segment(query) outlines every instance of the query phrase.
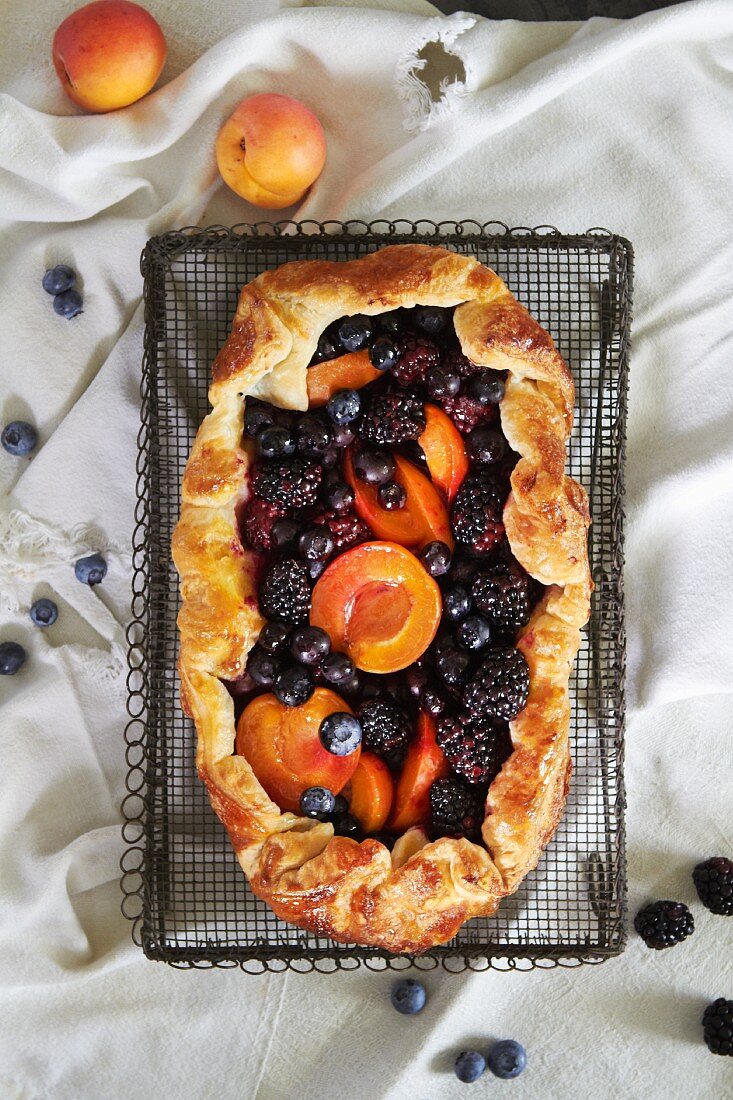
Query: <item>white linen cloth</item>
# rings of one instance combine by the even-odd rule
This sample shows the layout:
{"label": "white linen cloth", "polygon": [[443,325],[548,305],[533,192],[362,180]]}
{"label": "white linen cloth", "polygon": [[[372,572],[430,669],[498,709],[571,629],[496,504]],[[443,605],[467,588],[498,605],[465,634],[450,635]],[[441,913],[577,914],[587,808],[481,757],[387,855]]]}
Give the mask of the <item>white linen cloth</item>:
{"label": "white linen cloth", "polygon": [[[20,1100],[175,1096],[311,1100],[463,1096],[450,1070],[455,1051],[498,1037],[514,1036],[528,1047],[529,1069],[509,1087],[487,1079],[476,1090],[504,1089],[522,1100],[594,1096],[714,1098],[730,1095],[730,1065],[705,1051],[698,1018],[709,999],[733,995],[733,924],[697,905],[689,871],[697,859],[731,852],[732,523],[733,389],[731,385],[733,4],[701,0],[630,21],[527,25],[462,16],[430,18],[420,0],[397,11],[326,7],[279,11],[277,2],[147,0],[167,34],[172,53],[159,91],[126,110],[100,117],[79,115],[60,93],[48,56],[51,32],[72,5],[42,0],[30,15],[22,4],[7,10],[0,74],[2,376],[1,419],[28,418],[40,428],[40,448],[29,462],[0,453],[0,482],[8,492],[0,542],[1,637],[22,641],[30,657],[20,675],[0,682],[2,766],[0,773],[0,1096]],[[148,235],[181,225],[263,219],[219,184],[212,150],[216,130],[240,97],[265,89],[305,99],[325,124],[329,153],[326,171],[293,217],[501,219],[511,225],[550,223],[572,232],[600,224],[632,238],[637,259],[627,478],[629,682],[627,757],[630,910],[655,897],[674,897],[693,905],[698,931],[674,951],[652,954],[632,935],[626,954],[599,967],[520,974],[427,974],[430,1004],[418,1019],[397,1018],[387,1002],[392,974],[245,975],[237,971],[183,973],[145,961],[119,912],[120,805],[124,782],[124,624],[127,620],[142,323],[138,255]],[[85,313],[70,323],[57,317],[39,283],[46,266],[70,262],[82,276]],[[432,106],[414,59],[425,41],[444,41],[443,103]],[[76,583],[71,566],[80,552],[101,549],[110,561],[108,578],[92,591]],[[45,633],[31,626],[26,609],[39,594],[54,594],[60,621]]]}

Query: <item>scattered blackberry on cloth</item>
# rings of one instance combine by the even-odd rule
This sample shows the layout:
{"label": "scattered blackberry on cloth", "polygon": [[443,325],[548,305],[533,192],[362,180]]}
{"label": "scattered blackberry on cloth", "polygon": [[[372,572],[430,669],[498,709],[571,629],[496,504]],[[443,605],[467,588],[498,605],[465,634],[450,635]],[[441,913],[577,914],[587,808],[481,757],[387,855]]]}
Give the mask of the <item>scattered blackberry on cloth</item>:
{"label": "scattered blackberry on cloth", "polygon": [[454,718],[446,717],[439,720],[437,726],[437,741],[455,773],[472,785],[491,783],[512,751],[512,746],[507,725],[489,718],[460,716]]}
{"label": "scattered blackberry on cloth", "polygon": [[645,906],[637,913],[634,922],[635,929],[648,947],[659,950],[673,946],[687,938],[694,930],[694,918],[685,904],[669,900],[660,900]]}
{"label": "scattered blackberry on cloth", "polygon": [[407,333],[395,341],[395,346],[399,357],[395,365],[391,368],[392,375],[401,386],[410,386],[416,383],[423,383],[428,372],[439,365],[441,360],[440,352],[436,345],[428,338],[414,333]]}
{"label": "scattered blackberry on cloth", "polygon": [[389,764],[398,765],[404,757],[411,730],[409,721],[400,708],[392,701],[383,697],[364,700],[359,709],[358,716],[363,732],[363,748],[383,757]]}
{"label": "scattered blackberry on cloth", "polygon": [[295,624],[305,621],[309,615],[311,600],[311,593],[306,566],[293,559],[287,558],[273,564],[265,575],[259,590],[259,601],[260,609],[267,618],[276,619]]}
{"label": "scattered blackberry on cloth", "polygon": [[425,416],[422,401],[410,394],[388,391],[374,393],[365,405],[365,409],[358,427],[358,432],[362,439],[377,445],[395,445],[418,439],[425,427]]}
{"label": "scattered blackberry on cloth", "polygon": [[322,477],[321,465],[297,457],[290,462],[262,462],[255,465],[252,475],[253,488],[256,495],[274,505],[286,510],[310,506],[316,502],[319,487]]}
{"label": "scattered blackberry on cloth", "polygon": [[715,1054],[733,1056],[733,1000],[722,998],[718,998],[706,1007],[702,1019],[704,1031],[704,1040],[710,1051]]}
{"label": "scattered blackberry on cloth", "polygon": [[334,543],[335,552],[338,553],[371,539],[372,536],[368,527],[356,514],[352,509],[340,513],[333,510],[327,510],[316,514],[313,519],[314,524],[325,528],[329,531]]}
{"label": "scattered blackberry on cloth", "polygon": [[713,857],[695,866],[693,873],[693,880],[699,897],[703,905],[712,912],[719,915],[733,915],[733,861],[725,857]]}
{"label": "scattered blackberry on cloth", "polygon": [[503,495],[496,479],[487,475],[477,474],[466,479],[456,495],[452,513],[452,525],[457,540],[473,554],[480,555],[491,550],[501,542],[505,533],[502,517],[503,509]]}
{"label": "scattered blackberry on cloth", "polygon": [[241,529],[243,538],[246,544],[253,550],[257,552],[264,552],[272,549],[272,531],[275,524],[283,515],[282,508],[258,497],[254,497],[248,502],[242,518]]}
{"label": "scattered blackberry on cloth", "polygon": [[430,789],[430,801],[432,829],[434,837],[449,836],[464,836],[474,839],[479,836],[484,816],[485,790],[470,786],[459,779],[447,778],[434,781]]}
{"label": "scattered blackberry on cloth", "polygon": [[463,705],[472,717],[494,717],[510,722],[526,707],[529,691],[529,669],[523,654],[515,648],[493,648],[487,652],[475,675],[467,685],[463,693]]}
{"label": "scattered blackberry on cloth", "polygon": [[520,628],[528,624],[530,612],[529,577],[517,562],[511,565],[498,565],[479,572],[473,580],[471,591],[476,607],[485,615],[495,632],[513,635]]}

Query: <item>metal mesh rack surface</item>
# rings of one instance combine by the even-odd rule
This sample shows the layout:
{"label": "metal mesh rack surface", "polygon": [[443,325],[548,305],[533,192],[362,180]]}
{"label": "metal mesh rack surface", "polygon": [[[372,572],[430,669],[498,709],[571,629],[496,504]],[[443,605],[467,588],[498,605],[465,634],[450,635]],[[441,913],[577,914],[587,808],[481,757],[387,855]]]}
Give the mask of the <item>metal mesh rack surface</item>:
{"label": "metal mesh rack surface", "polygon": [[[129,791],[124,804],[123,909],[134,923],[134,935],[149,957],[181,966],[240,966],[246,970],[372,967],[518,968],[598,962],[623,950],[625,887],[622,774],[625,646],[623,615],[623,474],[632,252],[628,242],[601,229],[569,237],[550,227],[511,230],[499,223],[337,223],[331,222],[188,229],[151,239],[142,255],[146,311],[133,606],[130,634],[130,721],[126,731]],[[591,550],[595,589],[591,619],[573,673],[573,778],[566,812],[538,867],[492,917],[470,921],[453,941],[416,959],[322,940],[279,920],[249,889],[194,769],[194,728],[179,708],[176,679],[178,587],[170,555],[171,534],[178,517],[180,480],[194,435],[208,409],[206,396],[212,360],[228,333],[240,287],[263,270],[297,258],[347,259],[389,243],[428,240],[474,256],[495,269],[550,334],[573,371],[577,390],[575,427],[569,449],[569,471],[589,490],[592,511]]]}

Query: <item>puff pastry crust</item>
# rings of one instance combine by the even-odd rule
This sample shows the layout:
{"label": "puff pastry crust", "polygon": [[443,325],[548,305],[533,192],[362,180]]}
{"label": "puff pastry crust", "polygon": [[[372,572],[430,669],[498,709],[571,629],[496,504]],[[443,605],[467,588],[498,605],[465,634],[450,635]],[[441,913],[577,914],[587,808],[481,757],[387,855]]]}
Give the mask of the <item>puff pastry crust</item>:
{"label": "puff pastry crust", "polygon": [[[452,938],[467,919],[491,913],[537,863],[562,814],[570,775],[568,679],[588,615],[591,584],[587,553],[588,506],[584,490],[564,472],[566,444],[572,425],[574,389],[568,369],[548,335],[491,270],[472,259],[438,247],[414,244],[391,246],[348,262],[304,261],[265,272],[242,289],[230,336],[214,361],[209,414],[200,427],[184,474],[181,516],[174,535],[173,556],[181,579],[180,670],[182,703],[197,725],[197,768],[254,892],[280,916],[319,935],[396,952],[418,953]],[[421,830],[409,830],[390,853],[379,841],[334,837],[332,825],[282,812],[261,787],[246,759],[233,754],[235,731],[233,701],[221,680],[239,677],[262,624],[256,600],[256,560],[240,541],[235,509],[246,499],[248,456],[242,445],[244,399],[251,395],[300,411],[307,407],[306,371],[321,332],[338,317],[358,313],[372,314],[418,304],[456,307],[453,320],[463,350],[475,363],[509,372],[500,414],[504,434],[521,457],[514,470],[503,518],[512,551],[529,573],[548,587],[517,642],[530,667],[530,692],[527,707],[510,725],[513,751],[489,790],[482,833],[485,847],[460,838],[427,842]]]}

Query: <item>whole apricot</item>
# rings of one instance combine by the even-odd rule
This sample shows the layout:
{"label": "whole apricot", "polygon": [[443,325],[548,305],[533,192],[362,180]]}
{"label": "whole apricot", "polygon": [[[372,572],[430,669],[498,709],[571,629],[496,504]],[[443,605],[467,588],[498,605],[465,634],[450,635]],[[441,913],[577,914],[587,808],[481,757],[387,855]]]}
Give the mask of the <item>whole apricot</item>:
{"label": "whole apricot", "polygon": [[268,209],[281,209],[298,201],[321,173],[326,159],[326,144],[323,129],[316,115],[300,101],[280,94],[262,93],[242,100],[222,127],[216,141],[216,155],[219,171],[225,183],[236,193],[254,205]]}
{"label": "whole apricot", "polygon": [[167,51],[165,38],[159,24],[144,8],[127,0],[96,0],[71,14],[60,24],[53,38],[52,57],[54,66],[64,89],[73,102],[90,112],[106,112],[124,107],[138,100],[152,89],[162,71]]}

